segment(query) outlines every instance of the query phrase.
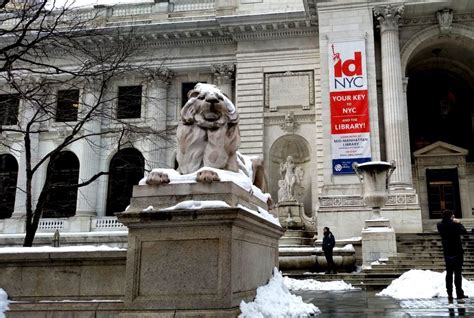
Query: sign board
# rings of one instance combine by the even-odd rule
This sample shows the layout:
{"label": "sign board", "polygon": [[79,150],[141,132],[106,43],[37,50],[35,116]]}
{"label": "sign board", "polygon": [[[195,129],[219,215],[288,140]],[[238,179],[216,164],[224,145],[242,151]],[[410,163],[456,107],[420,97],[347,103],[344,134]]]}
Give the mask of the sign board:
{"label": "sign board", "polygon": [[346,42],[329,43],[329,75],[330,87],[329,92],[331,116],[331,141],[333,174],[347,174],[354,173],[352,166],[353,162],[363,163],[371,160],[369,115],[365,47],[365,42],[361,40]]}

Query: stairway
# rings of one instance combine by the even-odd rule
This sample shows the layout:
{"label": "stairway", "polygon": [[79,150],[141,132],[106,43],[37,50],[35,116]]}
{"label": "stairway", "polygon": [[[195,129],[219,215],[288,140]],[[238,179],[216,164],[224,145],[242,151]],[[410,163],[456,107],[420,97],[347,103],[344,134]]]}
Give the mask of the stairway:
{"label": "stairway", "polygon": [[[444,260],[441,239],[439,233],[419,233],[417,234],[397,234],[397,255],[392,257],[378,265],[372,265],[372,268],[364,271],[366,273],[390,274],[397,277],[411,269],[416,269],[429,270],[441,272],[445,270]],[[465,253],[464,257],[463,276],[468,279],[474,279],[474,235],[468,234],[463,236],[463,241]]]}
{"label": "stairway", "polygon": [[[418,233],[416,234],[397,234],[397,255],[386,260],[381,261],[376,265],[372,265],[370,269],[365,269],[361,272],[355,273],[341,273],[334,275],[329,275],[314,273],[288,274],[289,277],[300,279],[314,279],[320,281],[342,280],[358,288],[380,290],[389,285],[391,281],[402,275],[403,273],[412,269],[429,270],[443,272],[445,269],[441,238],[438,233]],[[468,234],[463,236],[463,241],[465,253],[464,257],[463,276],[467,279],[474,280],[474,234]]]}

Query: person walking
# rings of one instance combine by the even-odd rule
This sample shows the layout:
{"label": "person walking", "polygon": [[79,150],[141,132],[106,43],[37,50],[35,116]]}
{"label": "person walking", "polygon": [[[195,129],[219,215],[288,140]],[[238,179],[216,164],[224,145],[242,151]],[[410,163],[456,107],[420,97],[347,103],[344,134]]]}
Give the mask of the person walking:
{"label": "person walking", "polygon": [[444,256],[446,269],[446,288],[448,296],[448,302],[453,303],[453,273],[454,275],[454,283],[456,290],[457,299],[461,300],[469,297],[464,294],[462,287],[462,275],[463,257],[464,251],[462,245],[461,235],[467,233],[465,228],[458,219],[454,218],[454,215],[452,211],[447,209],[442,211],[442,221],[437,224],[438,231],[441,236]]}
{"label": "person walking", "polygon": [[333,249],[335,245],[335,239],[333,235],[328,227],[324,227],[323,232],[323,238],[322,247],[328,266],[327,271],[324,273],[328,274],[332,274],[330,273],[336,274],[335,265],[333,259]]}

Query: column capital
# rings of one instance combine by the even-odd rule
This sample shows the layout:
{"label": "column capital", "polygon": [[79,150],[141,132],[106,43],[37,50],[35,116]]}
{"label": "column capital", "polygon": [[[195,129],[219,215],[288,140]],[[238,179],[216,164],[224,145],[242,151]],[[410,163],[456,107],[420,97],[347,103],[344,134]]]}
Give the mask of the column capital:
{"label": "column capital", "polygon": [[149,76],[149,80],[152,81],[158,81],[159,84],[166,85],[166,86],[170,85],[172,80],[174,77],[174,72],[169,69],[169,68],[164,67],[160,67],[150,73]]}
{"label": "column capital", "polygon": [[235,70],[235,64],[228,63],[226,64],[212,64],[210,67],[212,72],[213,72],[219,83],[219,84],[231,81]]}
{"label": "column capital", "polygon": [[381,6],[374,7],[374,15],[379,23],[382,32],[389,31],[398,31],[398,29],[402,15],[404,11],[404,5],[398,5],[396,6],[392,5],[385,5]]}

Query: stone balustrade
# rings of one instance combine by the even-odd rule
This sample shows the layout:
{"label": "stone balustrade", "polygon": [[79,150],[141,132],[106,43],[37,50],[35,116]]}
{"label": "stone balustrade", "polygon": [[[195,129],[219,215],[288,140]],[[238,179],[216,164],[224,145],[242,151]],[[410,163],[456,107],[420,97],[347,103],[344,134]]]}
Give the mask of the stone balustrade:
{"label": "stone balustrade", "polygon": [[[37,232],[40,233],[52,233],[58,230],[61,232],[94,232],[117,231],[126,231],[127,229],[123,224],[118,221],[116,217],[101,217],[87,216],[85,217],[55,218],[44,218],[39,221]],[[0,234],[18,234],[25,233],[24,218],[10,218],[0,220]]]}

